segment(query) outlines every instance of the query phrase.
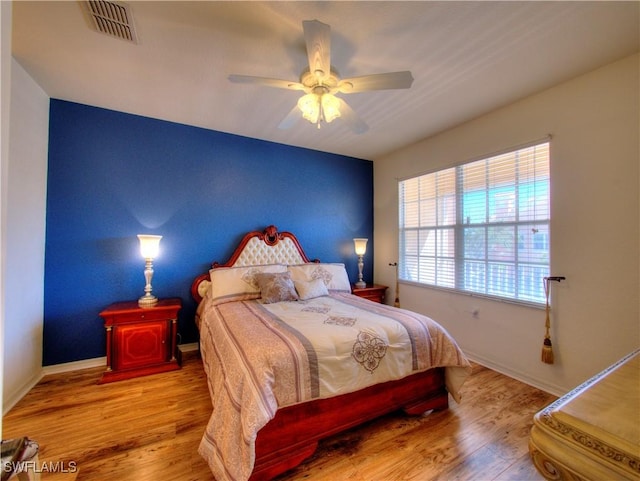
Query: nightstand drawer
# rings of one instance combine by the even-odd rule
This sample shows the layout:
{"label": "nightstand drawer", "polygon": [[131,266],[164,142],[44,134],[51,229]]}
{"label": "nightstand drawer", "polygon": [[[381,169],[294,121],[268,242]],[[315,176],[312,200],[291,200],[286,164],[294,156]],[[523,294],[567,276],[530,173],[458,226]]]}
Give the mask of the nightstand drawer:
{"label": "nightstand drawer", "polygon": [[387,286],[372,284],[368,284],[363,288],[359,288],[352,284],[352,293],[357,296],[379,303],[384,303],[384,299]]}
{"label": "nightstand drawer", "polygon": [[134,312],[130,313],[123,313],[115,315],[107,315],[104,317],[106,322],[110,322],[114,324],[136,323],[139,322],[151,321],[161,319],[167,319],[167,315],[160,315],[154,312]]}

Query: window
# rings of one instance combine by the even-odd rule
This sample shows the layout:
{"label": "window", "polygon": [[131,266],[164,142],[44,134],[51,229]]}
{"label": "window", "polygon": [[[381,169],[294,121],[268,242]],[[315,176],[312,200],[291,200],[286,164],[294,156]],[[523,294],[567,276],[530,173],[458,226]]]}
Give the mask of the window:
{"label": "window", "polygon": [[545,303],[543,277],[549,276],[549,223],[550,219],[549,142],[530,145],[516,150],[451,168],[399,181],[399,276],[401,280],[525,302]]}

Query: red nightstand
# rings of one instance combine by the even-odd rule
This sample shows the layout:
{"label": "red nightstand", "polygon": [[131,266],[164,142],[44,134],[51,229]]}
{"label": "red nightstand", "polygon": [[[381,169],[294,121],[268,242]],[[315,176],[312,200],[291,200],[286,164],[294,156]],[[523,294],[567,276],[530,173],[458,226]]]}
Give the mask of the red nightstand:
{"label": "red nightstand", "polygon": [[101,312],[106,331],[107,370],[103,373],[100,383],[122,380],[145,375],[180,369],[180,353],[176,345],[178,312],[181,308],[181,299],[161,299],[154,307],[140,308],[137,301],[122,302],[114,303]]}
{"label": "red nightstand", "polygon": [[368,299],[379,303],[383,303],[387,286],[372,284],[368,284],[363,288],[359,288],[352,284],[351,286],[352,292],[354,295]]}

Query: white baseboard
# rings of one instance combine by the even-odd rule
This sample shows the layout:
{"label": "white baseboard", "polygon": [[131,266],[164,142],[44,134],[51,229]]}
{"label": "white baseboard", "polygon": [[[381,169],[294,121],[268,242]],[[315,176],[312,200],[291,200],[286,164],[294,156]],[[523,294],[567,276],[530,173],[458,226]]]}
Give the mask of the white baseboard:
{"label": "white baseboard", "polygon": [[101,357],[99,358],[95,358],[71,362],[47,366],[43,366],[43,371],[44,375],[56,374],[61,373],[84,369],[97,367],[106,366],[106,357]]}
{"label": "white baseboard", "polygon": [[[98,357],[100,358],[95,358],[65,363],[43,367],[43,375],[55,374],[96,367],[106,366],[106,357]],[[198,351],[199,343],[190,343],[188,344],[177,345],[181,352]]]}
{"label": "white baseboard", "polygon": [[13,393],[7,398],[3,398],[3,416],[9,412],[43,377],[45,375],[41,369],[39,372],[35,373],[33,377],[26,382],[17,392]]}
{"label": "white baseboard", "polygon": [[[56,374],[97,367],[106,366],[106,357],[102,357],[89,359],[59,364],[42,367],[40,371],[34,374],[34,376],[24,384],[25,385],[9,398],[3,400],[3,416],[7,413],[46,375]],[[178,346],[181,352],[186,352],[197,351],[199,348],[199,343],[194,343],[182,344]]]}
{"label": "white baseboard", "polygon": [[471,352],[465,350],[465,354],[469,360],[495,371],[522,382],[536,388],[559,397],[565,394],[567,390],[557,385],[548,383],[538,379],[535,379],[523,373],[495,363],[483,357]]}
{"label": "white baseboard", "polygon": [[178,346],[181,352],[199,351],[199,343],[195,342],[195,343],[182,344]]}

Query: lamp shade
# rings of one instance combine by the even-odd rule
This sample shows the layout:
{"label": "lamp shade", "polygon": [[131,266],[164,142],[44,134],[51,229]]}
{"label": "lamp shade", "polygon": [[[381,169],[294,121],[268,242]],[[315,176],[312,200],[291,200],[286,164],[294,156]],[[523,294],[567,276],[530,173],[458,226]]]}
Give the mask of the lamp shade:
{"label": "lamp shade", "polygon": [[368,239],[366,238],[353,238],[354,242],[355,250],[356,255],[364,255],[366,252],[366,247]]}
{"label": "lamp shade", "polygon": [[339,108],[340,104],[338,98],[330,94],[324,94],[321,98],[322,109],[323,113],[324,120],[328,123],[332,122],[336,118],[341,116]]}
{"label": "lamp shade", "polygon": [[317,123],[319,119],[320,113],[320,101],[319,96],[313,93],[309,93],[309,94],[302,96],[298,101],[297,105],[301,112],[304,118],[312,123]]}
{"label": "lamp shade", "polygon": [[159,250],[159,244],[162,236],[156,235],[137,235],[140,242],[140,252],[143,258],[148,259],[157,257]]}

